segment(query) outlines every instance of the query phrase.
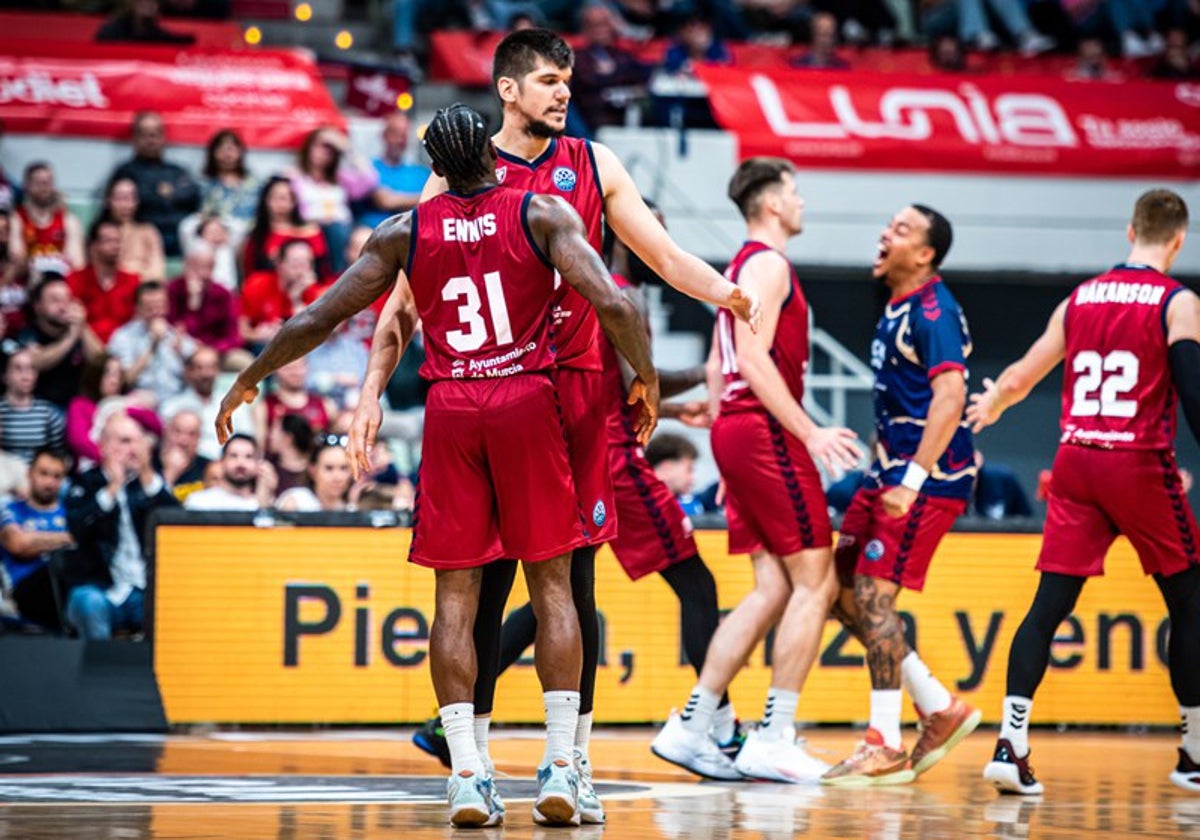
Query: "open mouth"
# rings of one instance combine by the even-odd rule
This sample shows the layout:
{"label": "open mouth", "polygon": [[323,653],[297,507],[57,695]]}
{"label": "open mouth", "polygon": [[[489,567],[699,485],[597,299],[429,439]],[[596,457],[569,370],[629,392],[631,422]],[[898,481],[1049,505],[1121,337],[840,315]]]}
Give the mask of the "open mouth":
{"label": "open mouth", "polygon": [[881,267],[887,259],[890,250],[887,242],[881,241],[878,246],[876,257],[873,264],[875,268]]}

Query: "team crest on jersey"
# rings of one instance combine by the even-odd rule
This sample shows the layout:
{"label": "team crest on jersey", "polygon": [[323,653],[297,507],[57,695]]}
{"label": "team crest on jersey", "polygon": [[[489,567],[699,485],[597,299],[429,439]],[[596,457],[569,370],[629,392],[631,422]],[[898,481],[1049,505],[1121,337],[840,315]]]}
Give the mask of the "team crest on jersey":
{"label": "team crest on jersey", "polygon": [[565,166],[560,166],[553,171],[552,176],[554,184],[560,191],[567,192],[573,191],[576,185],[577,179],[575,171]]}
{"label": "team crest on jersey", "polygon": [[503,183],[505,179],[507,172],[507,165],[496,168],[495,172],[496,178],[499,183]]}
{"label": "team crest on jersey", "polygon": [[599,528],[605,524],[607,516],[606,506],[602,500],[596,502],[592,512],[592,519],[595,526]]}
{"label": "team crest on jersey", "polygon": [[874,562],[879,560],[884,556],[885,548],[881,540],[873,539],[867,545],[864,550],[864,554],[867,560]]}

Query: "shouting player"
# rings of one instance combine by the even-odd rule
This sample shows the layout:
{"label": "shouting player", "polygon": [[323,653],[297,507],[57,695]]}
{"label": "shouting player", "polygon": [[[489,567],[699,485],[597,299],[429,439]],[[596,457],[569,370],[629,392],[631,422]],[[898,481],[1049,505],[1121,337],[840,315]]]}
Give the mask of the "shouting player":
{"label": "shouting player", "polygon": [[1043,335],[994,382],[984,379],[985,392],[972,396],[968,417],[976,431],[994,423],[1065,359],[1060,445],[1053,465],[1043,543],[1037,565],[1041,577],[1034,601],[1011,642],[1000,737],[983,775],[1004,793],[1039,794],[1043,789],[1029,765],[1028,727],[1035,693],[1045,673],[1055,631],[1072,610],[1087,578],[1103,574],[1105,555],[1118,534],[1125,534],[1136,551],[1145,572],[1155,578],[1170,615],[1168,667],[1182,716],[1183,740],[1171,781],[1187,790],[1200,793],[1200,535],[1183,487],[1175,456],[1176,404],[1180,399],[1193,434],[1200,439],[1200,298],[1167,275],[1183,244],[1189,216],[1185,202],[1175,192],[1156,188],[1138,198],[1127,234],[1133,246],[1127,261],[1082,284],[1056,308]]}
{"label": "shouting player", "polygon": [[544,690],[548,740],[539,771],[534,820],[545,824],[579,824],[578,781],[572,755],[578,712],[581,649],[578,618],[570,596],[569,553],[588,539],[572,482],[552,372],[554,361],[550,315],[556,273],[594,307],[602,328],[639,373],[629,399],[641,403],[637,432],[646,440],[657,418],[657,380],[638,315],[614,286],[599,258],[588,244],[578,215],[561,199],[495,187],[495,151],[481,116],[463,105],[440,111],[423,139],[436,171],[448,181],[448,192],[384,223],[375,231],[361,256],[323,297],[288,322],[225,397],[217,423],[221,436],[229,435],[231,413],[241,402],[253,400],[262,377],[321,343],[339,322],[367,306],[396,281],[399,287],[396,317],[402,352],[420,319],[427,349],[421,375],[432,382],[427,401],[423,453],[410,561],[436,569],[435,617],[430,636],[431,673],[453,762],[448,792],[452,825],[498,825],[505,812],[474,743],[472,695],[476,665],[471,637],[484,565],[503,557],[521,556],[538,621],[536,668]]}

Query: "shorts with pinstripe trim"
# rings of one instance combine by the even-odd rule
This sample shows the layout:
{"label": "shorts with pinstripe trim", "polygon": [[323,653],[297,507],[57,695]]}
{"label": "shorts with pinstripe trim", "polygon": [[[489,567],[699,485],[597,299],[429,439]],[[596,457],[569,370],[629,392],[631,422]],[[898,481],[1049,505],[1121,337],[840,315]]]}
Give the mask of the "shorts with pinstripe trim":
{"label": "shorts with pinstripe trim", "polygon": [[619,527],[610,547],[626,574],[633,580],[661,571],[698,554],[691,521],[665,483],[657,477],[640,446],[610,444],[609,455]]}
{"label": "shorts with pinstripe trim", "polygon": [[880,500],[888,488],[864,486],[856,492],[844,516],[835,555],[835,562],[840,585],[852,588],[855,574],[889,580],[908,590],[921,591],[938,544],[967,506],[967,500],[920,494],[906,515],[895,518],[886,512]]}
{"label": "shorts with pinstripe trim", "polygon": [[784,556],[808,549],[829,547],[833,540],[827,504],[817,468],[803,444],[766,412],[748,411],[722,414],[713,425],[711,439],[713,453],[724,482],[730,554],[746,554],[765,550],[777,556]]}
{"label": "shorts with pinstripe trim", "polygon": [[1103,575],[1106,552],[1118,535],[1124,534],[1137,552],[1145,573],[1170,576],[1200,563],[1200,540],[1197,524],[1183,489],[1174,452],[1167,450],[1110,450],[1065,444],[1058,449],[1052,471],[1043,543],[1037,566],[1040,571],[1079,576]]}

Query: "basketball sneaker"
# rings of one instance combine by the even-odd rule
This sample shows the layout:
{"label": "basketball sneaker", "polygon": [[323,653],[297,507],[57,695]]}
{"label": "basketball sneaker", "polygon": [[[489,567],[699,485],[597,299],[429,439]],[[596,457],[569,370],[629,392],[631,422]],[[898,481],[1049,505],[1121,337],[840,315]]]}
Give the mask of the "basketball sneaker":
{"label": "basketball sneaker", "polygon": [[437,758],[448,769],[452,768],[450,752],[442,727],[440,717],[435,717],[428,720],[418,729],[413,733],[412,740],[417,747],[428,754]]}
{"label": "basketball sneaker", "polygon": [[920,715],[921,735],[911,754],[912,769],[918,775],[922,774],[947,755],[949,751],[976,729],[982,719],[982,712],[954,697],[948,709],[926,716]]}
{"label": "basketball sneaker", "polygon": [[592,765],[586,755],[579,749],[574,749],[574,756],[575,769],[579,779],[579,789],[578,802],[581,820],[582,824],[604,824],[606,820],[605,812],[601,801],[595,791],[592,780]]}
{"label": "basketball sneaker", "polygon": [[820,777],[820,783],[834,786],[857,787],[876,785],[908,784],[917,776],[909,767],[909,756],[903,749],[893,749],[884,744],[882,736],[874,729],[869,728],[853,754]]}
{"label": "basketball sneaker", "polygon": [[769,737],[760,729],[749,733],[735,763],[736,770],[746,777],[789,783],[815,783],[830,769],[830,765],[811,756],[804,747],[803,739]]}
{"label": "basketball sneaker", "polygon": [[537,795],[533,808],[533,820],[537,825],[579,826],[581,821],[579,806],[579,777],[571,763],[562,759],[557,759],[537,770]]}
{"label": "basketball sneaker", "polygon": [[1038,795],[1044,792],[1044,787],[1036,778],[1028,760],[1029,754],[1023,757],[1017,757],[1012,745],[1007,739],[1000,739],[997,743],[992,761],[987,764],[983,772],[983,777],[992,783],[1000,792],[1024,795]]}
{"label": "basketball sneaker", "polygon": [[491,779],[482,777],[468,770],[464,770],[448,779],[447,794],[450,811],[450,823],[456,827],[486,827],[500,825],[503,821],[505,814],[502,802],[497,806],[494,784]]}
{"label": "basketball sneaker", "polygon": [[714,741],[706,734],[692,732],[685,727],[681,717],[673,711],[668,721],[652,742],[651,751],[660,758],[704,778],[727,781],[736,781],[742,779],[732,760],[719,749]]}
{"label": "basketball sneaker", "polygon": [[[720,752],[727,756],[731,760],[735,760],[737,756],[747,740],[747,732],[743,730],[741,722],[735,719],[733,734],[727,741],[722,742],[714,737],[713,740],[715,741]],[[709,734],[712,735],[712,729]]]}
{"label": "basketball sneaker", "polygon": [[1169,776],[1171,782],[1182,789],[1194,792],[1200,792],[1200,764],[1193,760],[1187,751],[1182,747],[1178,748],[1179,758],[1176,769]]}

